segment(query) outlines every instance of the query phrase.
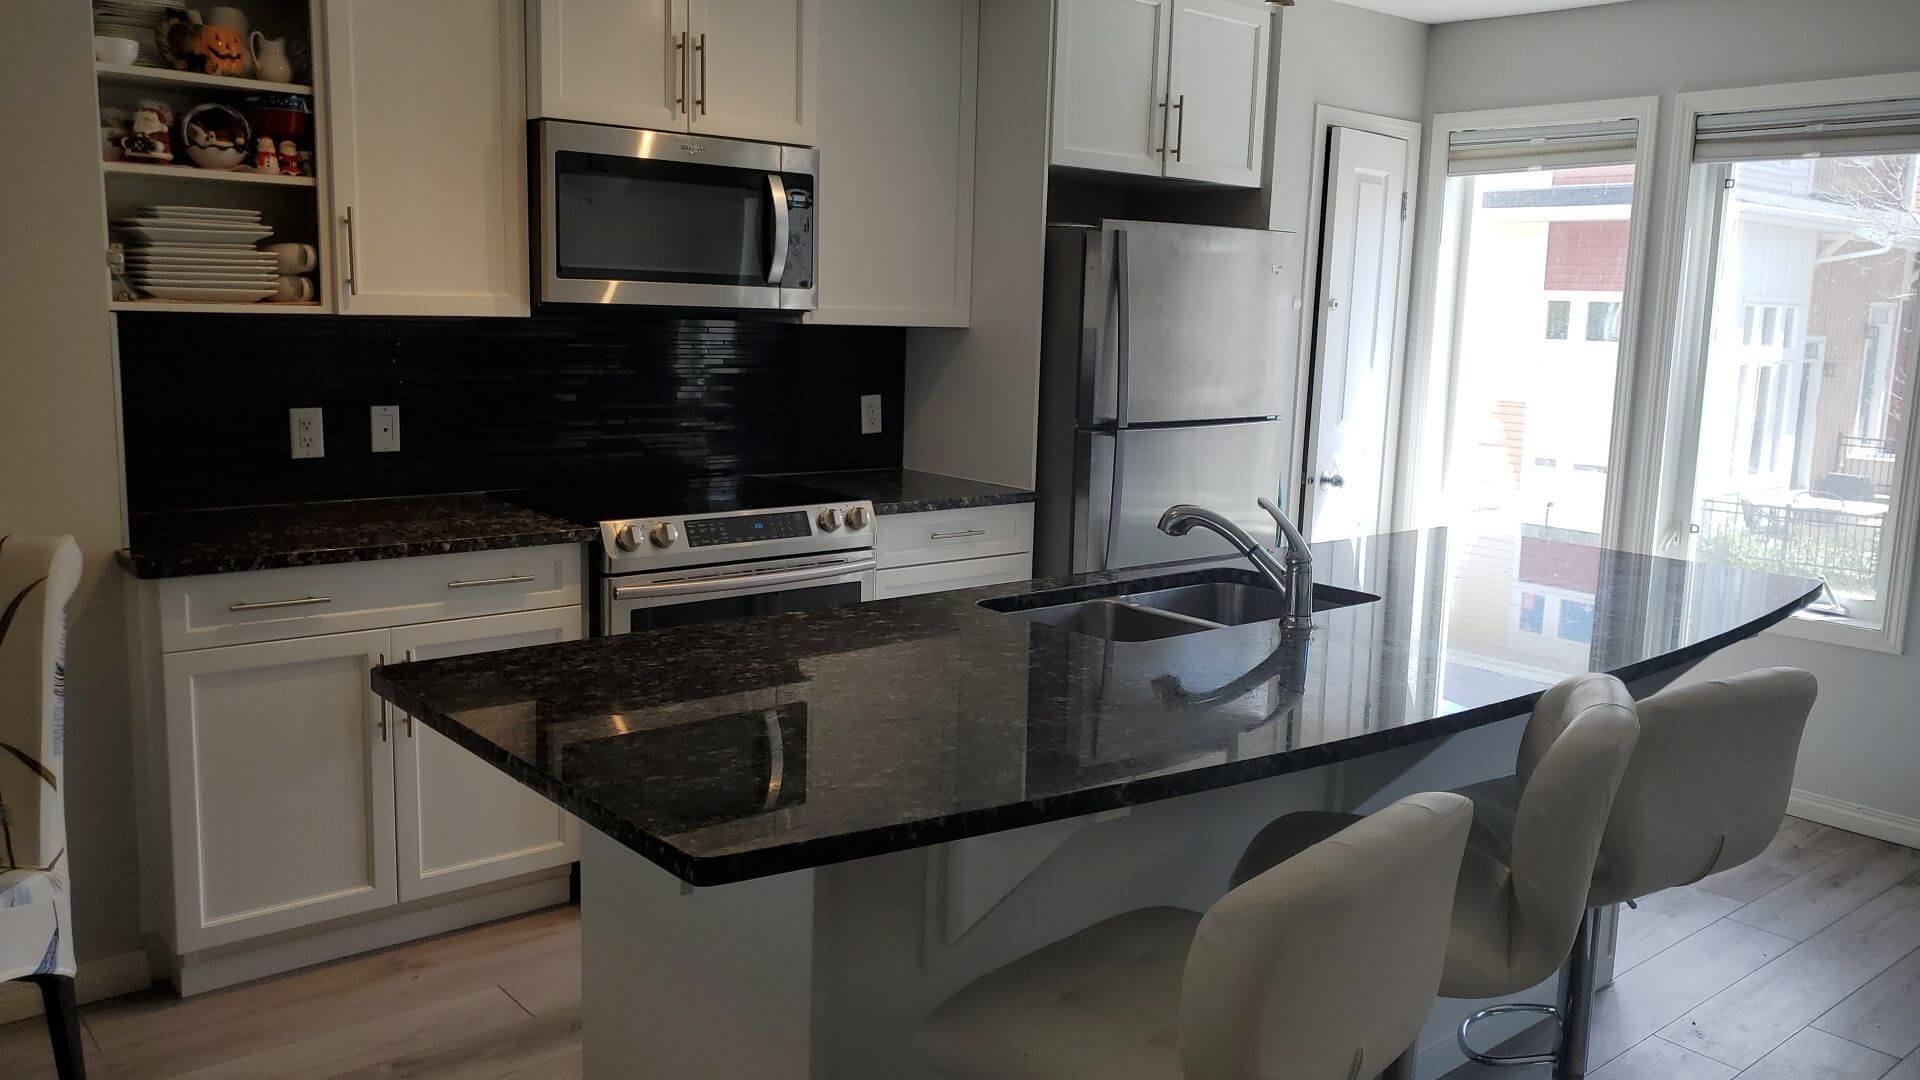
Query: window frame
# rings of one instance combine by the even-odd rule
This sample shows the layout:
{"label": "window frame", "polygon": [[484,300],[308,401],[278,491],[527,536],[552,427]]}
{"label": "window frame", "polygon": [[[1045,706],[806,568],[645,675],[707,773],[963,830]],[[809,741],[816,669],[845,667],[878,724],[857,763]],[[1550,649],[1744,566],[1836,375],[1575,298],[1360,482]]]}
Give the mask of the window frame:
{"label": "window frame", "polygon": [[1461,213],[1448,222],[1450,191],[1448,164],[1451,136],[1457,131],[1496,128],[1532,128],[1633,119],[1636,123],[1633,194],[1629,207],[1629,241],[1616,362],[1615,387],[1602,544],[1623,547],[1625,511],[1631,505],[1630,484],[1613,480],[1626,477],[1634,455],[1633,425],[1641,359],[1640,336],[1651,221],[1655,214],[1656,151],[1659,145],[1661,97],[1650,96],[1435,114],[1431,121],[1421,198],[1420,249],[1433,280],[1415,299],[1407,387],[1423,391],[1403,395],[1393,517],[1396,529],[1410,528],[1440,519],[1451,471],[1461,308],[1467,246],[1460,235]]}
{"label": "window frame", "polygon": [[[1895,74],[1676,94],[1672,128],[1677,138],[1660,177],[1667,195],[1662,280],[1671,283],[1658,302],[1657,321],[1664,377],[1648,379],[1648,439],[1631,484],[1652,497],[1639,500],[1644,510],[1623,534],[1625,545],[1660,554],[1680,551],[1691,519],[1692,474],[1697,468],[1697,424],[1688,421],[1697,412],[1704,374],[1709,319],[1703,318],[1722,230],[1723,187],[1717,182],[1732,166],[1695,169],[1694,144],[1698,119],[1705,114],[1920,98],[1920,71]],[[1911,416],[1902,435],[1894,487],[1897,501],[1883,555],[1887,570],[1880,628],[1810,615],[1785,620],[1766,632],[1896,655],[1904,651],[1916,557],[1920,552],[1920,471],[1913,460],[1920,447],[1914,428],[1920,416]],[[1920,356],[1903,357],[1910,378],[1920,377]],[[1796,319],[1795,333],[1809,340],[1803,319]]]}

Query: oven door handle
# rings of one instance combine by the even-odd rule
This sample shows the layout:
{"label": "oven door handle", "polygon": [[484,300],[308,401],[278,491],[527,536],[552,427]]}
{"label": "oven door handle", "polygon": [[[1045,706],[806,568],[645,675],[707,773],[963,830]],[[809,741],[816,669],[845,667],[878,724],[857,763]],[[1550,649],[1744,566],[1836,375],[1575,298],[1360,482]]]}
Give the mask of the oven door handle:
{"label": "oven door handle", "polygon": [[713,578],[642,585],[623,585],[614,587],[613,595],[614,600],[679,596],[718,592],[757,591],[763,587],[857,574],[876,569],[876,559],[868,559],[783,571],[737,574]]}
{"label": "oven door handle", "polygon": [[790,221],[787,194],[782,176],[778,173],[769,173],[767,177],[770,193],[773,218],[773,234],[771,260],[767,279],[770,286],[781,286],[784,277],[790,240]]}

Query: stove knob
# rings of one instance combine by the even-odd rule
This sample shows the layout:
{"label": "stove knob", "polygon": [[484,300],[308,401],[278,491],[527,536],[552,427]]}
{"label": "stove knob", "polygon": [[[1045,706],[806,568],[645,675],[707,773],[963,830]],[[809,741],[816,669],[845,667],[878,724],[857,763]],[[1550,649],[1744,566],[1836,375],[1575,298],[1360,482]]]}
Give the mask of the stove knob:
{"label": "stove knob", "polygon": [[614,538],[616,544],[621,550],[630,552],[636,550],[639,545],[639,539],[632,525],[623,525],[616,532]]}
{"label": "stove knob", "polygon": [[679,538],[679,531],[672,523],[660,522],[651,526],[648,531],[648,539],[653,546],[664,549],[673,545]]}
{"label": "stove knob", "polygon": [[857,531],[866,528],[871,520],[871,512],[865,506],[856,506],[848,509],[845,513],[845,520],[849,529]]}
{"label": "stove knob", "polygon": [[841,520],[841,514],[834,508],[825,508],[820,511],[817,517],[818,526],[824,532],[833,532],[840,528]]}

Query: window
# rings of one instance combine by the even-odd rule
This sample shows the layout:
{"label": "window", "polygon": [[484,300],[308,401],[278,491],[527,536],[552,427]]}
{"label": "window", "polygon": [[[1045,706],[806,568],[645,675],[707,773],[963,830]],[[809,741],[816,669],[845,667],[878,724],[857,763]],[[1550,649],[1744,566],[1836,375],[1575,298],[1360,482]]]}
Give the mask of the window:
{"label": "window", "polygon": [[1561,598],[1559,609],[1557,636],[1565,640],[1591,645],[1594,620],[1594,606],[1590,603]]}
{"label": "window", "polygon": [[1518,623],[1519,629],[1537,634],[1544,632],[1547,597],[1534,593],[1521,593],[1519,602]]}
{"label": "window", "polygon": [[1571,302],[1564,300],[1548,301],[1548,315],[1546,337],[1552,340],[1568,340],[1571,321]]}
{"label": "window", "polygon": [[1665,451],[1673,500],[1666,532],[1696,558],[1825,579],[1833,595],[1817,614],[1824,621],[1887,634],[1895,563],[1912,563],[1912,549],[1897,545],[1906,401],[1920,338],[1920,102],[1882,102],[1858,106],[1826,106],[1698,116],[1687,259],[1673,380],[1688,444]]}
{"label": "window", "polygon": [[1587,304],[1586,339],[1590,341],[1618,342],[1620,335],[1621,302],[1616,301],[1594,301]]}

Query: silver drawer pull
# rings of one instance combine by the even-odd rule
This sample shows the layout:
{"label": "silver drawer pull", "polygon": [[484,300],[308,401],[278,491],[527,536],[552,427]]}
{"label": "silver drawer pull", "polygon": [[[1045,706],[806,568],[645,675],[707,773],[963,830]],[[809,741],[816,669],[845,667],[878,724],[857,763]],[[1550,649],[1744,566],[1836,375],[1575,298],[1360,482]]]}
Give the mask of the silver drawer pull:
{"label": "silver drawer pull", "polygon": [[493,578],[449,581],[447,585],[448,589],[457,589],[532,582],[536,578],[531,574],[520,574]]}
{"label": "silver drawer pull", "polygon": [[333,598],[326,596],[309,596],[300,598],[261,602],[235,602],[228,605],[228,610],[232,612],[241,612],[296,607],[331,603]]}
{"label": "silver drawer pull", "polygon": [[930,534],[930,540],[947,540],[982,536],[987,535],[987,530],[976,528],[946,532],[935,532]]}

